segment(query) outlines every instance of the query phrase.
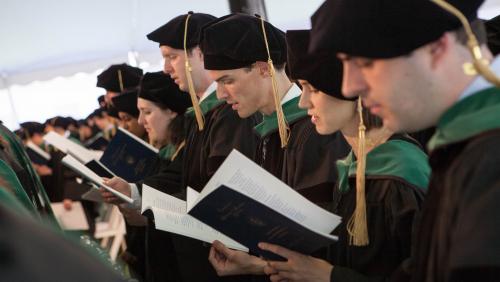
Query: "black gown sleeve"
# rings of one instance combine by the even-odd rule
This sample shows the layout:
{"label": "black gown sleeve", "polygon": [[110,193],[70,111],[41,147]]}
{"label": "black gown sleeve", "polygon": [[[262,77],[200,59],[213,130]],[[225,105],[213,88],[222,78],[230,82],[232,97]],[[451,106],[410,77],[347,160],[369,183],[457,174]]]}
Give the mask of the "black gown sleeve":
{"label": "black gown sleeve", "polygon": [[184,154],[184,149],[182,149],[174,160],[158,160],[158,169],[155,169],[155,173],[148,176],[142,181],[136,183],[140,193],[142,194],[142,185],[143,183],[160,191],[175,196],[183,192],[182,185],[182,169]]}
{"label": "black gown sleeve", "polygon": [[332,190],[337,180],[337,172],[335,164],[337,160],[345,157],[349,152],[350,148],[341,133],[337,132],[329,135],[320,135],[316,132],[315,127],[308,119],[304,119],[293,125],[292,134],[296,134],[291,139],[286,150],[282,175],[282,179],[290,186],[308,199],[318,204],[326,201],[331,202]]}
{"label": "black gown sleeve", "polygon": [[[343,222],[335,231],[339,236],[339,240],[333,247],[333,256],[331,261],[334,266],[331,275],[331,281],[340,282],[349,281],[369,282],[376,281],[394,281],[396,277],[400,277],[400,268],[411,255],[412,232],[417,214],[421,209],[424,193],[421,189],[417,188],[398,178],[389,176],[381,179],[367,177],[366,189],[368,228],[370,242],[368,246],[359,247],[349,245],[347,232],[345,224],[353,213],[355,206],[355,189],[351,188],[340,200],[338,214],[344,218]],[[350,184],[352,188],[356,179],[350,179]]]}
{"label": "black gown sleeve", "polygon": [[450,274],[447,281],[498,281],[500,274],[500,169],[500,149],[497,138],[484,138],[467,147],[463,154],[462,160],[457,163],[461,164],[451,168],[449,175],[451,188],[460,187],[462,192],[459,200],[458,212],[454,215],[456,223],[449,242],[441,242],[444,244],[449,243],[451,247],[449,255],[450,263]]}
{"label": "black gown sleeve", "polygon": [[257,144],[257,136],[252,132],[256,122],[255,118],[252,116],[248,118],[241,119],[233,109],[228,105],[223,105],[218,111],[216,116],[214,117],[214,122],[210,130],[210,134],[208,137],[208,147],[209,153],[207,161],[206,172],[209,179],[212,176],[232,150],[236,149],[246,156],[252,158],[255,152]]}

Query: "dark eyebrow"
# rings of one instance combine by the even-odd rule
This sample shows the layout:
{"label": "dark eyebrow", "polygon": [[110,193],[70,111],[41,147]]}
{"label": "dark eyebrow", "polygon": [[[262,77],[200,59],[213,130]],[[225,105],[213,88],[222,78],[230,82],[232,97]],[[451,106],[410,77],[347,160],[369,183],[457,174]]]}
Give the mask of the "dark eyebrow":
{"label": "dark eyebrow", "polygon": [[220,77],[215,80],[217,83],[227,79],[229,78],[229,75],[224,75]]}
{"label": "dark eyebrow", "polygon": [[175,55],[177,55],[171,51],[173,50],[168,50],[163,52],[162,51],[162,55],[165,57]]}

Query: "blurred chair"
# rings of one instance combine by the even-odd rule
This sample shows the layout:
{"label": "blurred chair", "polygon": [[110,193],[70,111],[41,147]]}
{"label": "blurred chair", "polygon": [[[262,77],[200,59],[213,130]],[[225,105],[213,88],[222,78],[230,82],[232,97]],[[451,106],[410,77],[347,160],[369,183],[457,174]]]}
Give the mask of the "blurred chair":
{"label": "blurred chair", "polygon": [[109,248],[109,254],[112,260],[115,261],[121,246],[123,252],[126,248],[125,238],[126,230],[125,225],[125,221],[118,207],[114,205],[110,205],[107,212],[105,216],[105,221],[97,222],[94,236],[96,239],[101,240],[101,248]]}

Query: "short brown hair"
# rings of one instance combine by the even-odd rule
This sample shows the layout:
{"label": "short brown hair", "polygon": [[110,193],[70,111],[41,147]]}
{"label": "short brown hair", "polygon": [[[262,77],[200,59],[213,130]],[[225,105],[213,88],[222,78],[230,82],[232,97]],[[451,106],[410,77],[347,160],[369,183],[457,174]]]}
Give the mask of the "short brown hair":
{"label": "short brown hair", "polygon": [[[281,63],[283,64],[273,64],[276,71],[280,71],[285,69],[285,67],[286,63]],[[253,68],[256,65],[254,64],[250,65],[249,65],[245,67],[244,66],[244,70],[247,72],[251,72]]]}
{"label": "short brown hair", "polygon": [[[472,31],[476,37],[480,45],[484,44],[487,42],[487,38],[486,31],[483,21],[479,19],[475,19],[477,20],[473,20],[470,24]],[[465,46],[467,46],[468,37],[466,32],[465,31],[464,27],[461,27],[453,31],[456,37],[457,41],[461,44]]]}

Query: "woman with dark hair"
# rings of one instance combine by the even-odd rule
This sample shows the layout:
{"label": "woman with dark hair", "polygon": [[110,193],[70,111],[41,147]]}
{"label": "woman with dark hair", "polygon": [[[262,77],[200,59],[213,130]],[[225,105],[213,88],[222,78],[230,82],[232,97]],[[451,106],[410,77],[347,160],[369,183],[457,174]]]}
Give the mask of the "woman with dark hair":
{"label": "woman with dark hair", "polygon": [[[161,72],[154,73],[146,73],[142,79],[139,91],[137,104],[140,112],[139,121],[145,128],[151,144],[160,149],[159,155],[162,164],[155,167],[144,180],[145,184],[169,194],[175,194],[181,192],[180,179],[180,174],[181,167],[176,166],[181,164],[184,151],[184,145],[185,135],[184,126],[185,118],[184,114],[191,105],[191,101],[188,94],[181,91],[170,77]],[[139,190],[141,190],[140,184],[138,184]]]}
{"label": "woman with dark hair", "polygon": [[[161,72],[146,73],[141,82],[138,92],[137,107],[139,111],[138,121],[146,130],[150,143],[160,150],[158,159],[153,169],[143,181],[134,184],[130,184],[120,178],[116,177],[105,182],[109,186],[127,195],[131,196],[134,200],[134,206],[121,206],[121,210],[129,224],[136,225],[146,225],[146,246],[146,259],[141,262],[146,264],[146,281],[178,281],[177,269],[174,250],[171,242],[170,233],[156,230],[154,224],[154,219],[149,213],[147,219],[140,214],[142,186],[144,184],[171,195],[182,197],[184,190],[181,185],[182,167],[184,152],[184,113],[191,104],[190,95],[181,91],[171,78]],[[118,199],[108,192],[101,192],[108,203],[121,203]]]}

